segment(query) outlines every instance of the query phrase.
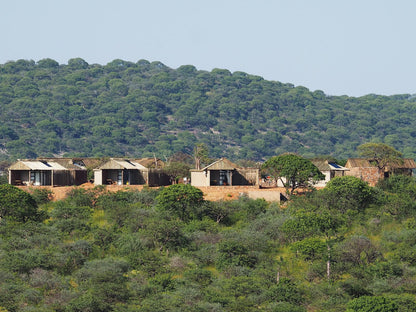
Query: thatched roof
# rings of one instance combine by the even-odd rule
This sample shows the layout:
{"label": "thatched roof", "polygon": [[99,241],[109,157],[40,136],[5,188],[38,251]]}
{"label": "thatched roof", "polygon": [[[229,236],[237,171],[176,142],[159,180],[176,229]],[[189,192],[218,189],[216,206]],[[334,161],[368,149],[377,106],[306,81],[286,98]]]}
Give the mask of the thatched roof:
{"label": "thatched roof", "polygon": [[82,158],[82,160],[86,167],[90,169],[98,168],[99,167],[105,163],[110,159],[108,158]]}
{"label": "thatched roof", "polygon": [[401,161],[394,164],[388,164],[388,167],[392,169],[414,169],[416,168],[416,164],[414,160],[412,159],[406,158],[402,158]]}
{"label": "thatched roof", "polygon": [[[388,164],[387,167],[389,169],[414,169],[416,168],[416,164],[414,160],[412,159],[406,158],[402,158],[404,159],[401,159],[396,162]],[[371,159],[361,158],[349,158],[346,164],[347,169],[348,168],[354,168],[358,167],[363,168],[374,167],[374,164],[371,163]]]}
{"label": "thatched roof", "polygon": [[149,157],[147,158],[135,159],[135,163],[136,162],[142,165],[147,168],[162,168],[166,165],[165,164],[161,159],[155,158]]}
{"label": "thatched roof", "polygon": [[210,170],[233,170],[240,167],[233,163],[229,160],[225,158],[222,158],[201,169],[201,171]]}

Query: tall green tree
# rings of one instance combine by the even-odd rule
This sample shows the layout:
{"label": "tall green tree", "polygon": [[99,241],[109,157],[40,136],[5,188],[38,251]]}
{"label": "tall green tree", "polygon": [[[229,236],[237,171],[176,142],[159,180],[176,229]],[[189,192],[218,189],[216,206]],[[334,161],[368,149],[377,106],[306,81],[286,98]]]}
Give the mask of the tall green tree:
{"label": "tall green tree", "polygon": [[277,180],[280,180],[290,193],[292,195],[297,188],[308,188],[318,181],[326,178],[311,161],[295,154],[283,154],[283,155],[271,157],[262,165],[262,169],[268,173]]}
{"label": "tall green tree", "polygon": [[392,147],[386,144],[382,143],[366,143],[356,147],[360,155],[369,159],[370,162],[381,170],[385,169],[389,165],[395,165],[400,164],[403,162],[401,158],[402,157],[402,153],[396,150]]}
{"label": "tall green tree", "polygon": [[205,163],[208,159],[208,150],[207,146],[203,143],[199,143],[195,145],[194,150],[195,169],[199,169],[201,168],[201,164]]}
{"label": "tall green tree", "polygon": [[174,161],[169,163],[164,167],[163,171],[170,177],[170,182],[171,180],[172,184],[177,183],[180,178],[184,178],[185,177],[189,178],[190,172],[189,174],[190,166],[187,164],[182,162],[178,162]]}

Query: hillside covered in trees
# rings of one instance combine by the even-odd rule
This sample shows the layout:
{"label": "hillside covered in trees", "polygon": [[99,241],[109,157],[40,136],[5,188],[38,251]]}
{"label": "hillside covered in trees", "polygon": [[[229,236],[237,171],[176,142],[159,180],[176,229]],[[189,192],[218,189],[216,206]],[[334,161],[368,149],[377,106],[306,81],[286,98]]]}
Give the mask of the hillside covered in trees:
{"label": "hillside covered in trees", "polygon": [[106,65],[90,64],[79,58],[75,58],[62,65],[51,59],[35,61],[19,60],[0,64],[0,160],[10,160],[58,155],[77,156],[125,156],[142,157],[153,155],[163,158],[178,152],[190,153],[196,143],[205,143],[209,148],[212,157],[225,156],[235,160],[242,159],[259,160],[286,152],[296,152],[307,157],[318,155],[332,155],[338,158],[353,156],[357,146],[365,142],[384,142],[403,152],[405,157],[416,158],[416,99],[408,94],[389,96],[369,95],[357,98],[346,96],[330,96],[319,90],[312,92],[304,87],[264,80],[260,77],[241,72],[231,72],[224,69],[215,69],[210,72],[197,70],[194,66],[185,65],[173,70],[159,62],[141,60],[136,63],[116,59]]}
{"label": "hillside covered in trees", "polygon": [[103,186],[92,189],[74,188],[63,201],[48,202],[48,190],[34,190],[32,195],[10,185],[0,185],[0,311],[55,311],[59,312],[92,311],[152,311],[247,312],[253,311],[276,312],[337,311],[358,312],[372,311],[395,312],[416,312],[416,181],[411,177],[396,175],[371,188],[358,178],[348,176],[335,178],[323,189],[292,198],[282,206],[241,196],[238,200],[212,202],[204,200],[200,190],[189,185],[179,184],[164,188],[107,192]]}

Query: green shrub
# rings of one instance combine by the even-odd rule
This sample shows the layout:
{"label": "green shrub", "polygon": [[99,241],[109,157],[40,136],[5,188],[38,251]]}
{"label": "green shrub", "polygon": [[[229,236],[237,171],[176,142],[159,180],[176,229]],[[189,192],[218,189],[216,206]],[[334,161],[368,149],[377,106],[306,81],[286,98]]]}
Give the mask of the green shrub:
{"label": "green shrub", "polygon": [[188,221],[197,217],[197,211],[199,207],[203,202],[203,194],[201,190],[188,184],[177,184],[162,189],[159,193],[156,198],[157,208],[162,211],[167,212],[173,216],[179,218],[183,221]]}
{"label": "green shrub", "polygon": [[30,220],[39,221],[42,219],[42,216],[38,210],[38,206],[34,198],[28,193],[14,186],[7,184],[2,184],[0,187],[0,218],[6,217],[19,222],[25,222]]}
{"label": "green shrub", "polygon": [[50,202],[52,199],[53,193],[51,190],[47,189],[40,189],[36,188],[31,190],[31,194],[34,199],[38,205],[44,204]]}
{"label": "green shrub", "polygon": [[318,259],[325,258],[327,247],[325,242],[318,238],[310,237],[312,238],[307,238],[301,241],[296,242],[291,245],[291,250],[299,254],[304,260],[313,260]]}
{"label": "green shrub", "polygon": [[360,179],[352,176],[345,176],[341,177],[336,177],[329,181],[325,188],[322,191],[326,204],[329,209],[335,209],[344,213],[349,210],[356,211],[361,211],[368,207],[374,198],[374,193],[367,183]]}

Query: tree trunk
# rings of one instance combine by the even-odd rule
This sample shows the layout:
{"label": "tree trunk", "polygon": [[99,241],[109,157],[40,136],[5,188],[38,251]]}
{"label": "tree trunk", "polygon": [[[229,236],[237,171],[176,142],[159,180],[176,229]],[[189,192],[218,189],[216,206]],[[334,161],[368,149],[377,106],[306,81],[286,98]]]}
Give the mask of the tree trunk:
{"label": "tree trunk", "polygon": [[331,249],[328,243],[327,246],[328,255],[327,266],[327,278],[329,281],[330,277],[330,264],[331,266],[330,261],[330,251]]}

